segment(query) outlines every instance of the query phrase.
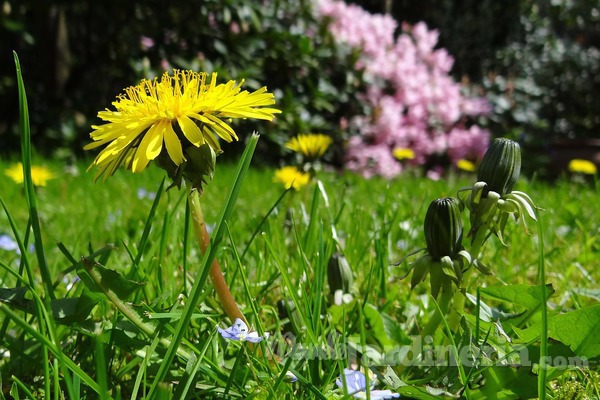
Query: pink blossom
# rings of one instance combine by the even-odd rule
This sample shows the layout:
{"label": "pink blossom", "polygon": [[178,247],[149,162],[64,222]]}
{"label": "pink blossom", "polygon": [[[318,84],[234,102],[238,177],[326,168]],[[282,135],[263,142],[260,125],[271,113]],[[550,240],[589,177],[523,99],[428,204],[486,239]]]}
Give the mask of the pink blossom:
{"label": "pink blossom", "polygon": [[229,29],[231,33],[235,35],[239,34],[241,30],[239,25],[236,21],[232,21],[230,24]]}
{"label": "pink blossom", "polygon": [[142,50],[146,51],[153,47],[155,44],[154,40],[152,38],[145,36],[141,36],[140,39],[140,45],[142,49]]}
{"label": "pink blossom", "polygon": [[[482,98],[464,96],[461,86],[449,74],[455,59],[444,49],[436,49],[439,36],[439,31],[428,29],[425,23],[420,22],[412,26],[403,22],[401,34],[395,39],[395,32],[398,26],[395,20],[388,15],[372,14],[355,5],[349,5],[339,0],[315,0],[317,16],[331,21],[329,28],[337,42],[360,51],[360,56],[354,68],[363,70],[365,79],[369,84],[360,98],[373,110],[371,115],[357,115],[349,120],[349,125],[358,130],[361,134],[350,139],[346,159],[346,167],[369,177],[375,175],[392,177],[402,172],[403,164],[394,159],[392,153],[395,148],[410,148],[416,156],[408,163],[415,165],[423,165],[433,157],[447,155],[453,161],[459,158],[476,158],[481,156],[489,141],[489,133],[475,125],[467,129],[465,125],[467,118],[489,113],[489,104]],[[441,170],[430,173],[432,177],[439,176]]]}
{"label": "pink blossom", "polygon": [[488,146],[489,142],[489,132],[480,128],[479,126],[474,125],[469,128],[457,127],[451,130],[448,135],[448,154],[452,162],[455,163],[461,159],[477,159],[483,157]]}
{"label": "pink blossom", "polygon": [[402,166],[393,156],[386,145],[365,145],[360,137],[355,136],[351,138],[348,144],[348,149],[346,157],[346,166],[349,170],[361,173],[364,177],[369,178],[377,175],[387,178],[391,178],[398,175],[402,172]]}
{"label": "pink blossom", "polygon": [[170,70],[171,66],[168,60],[163,58],[160,62],[160,66],[162,70],[166,71]]}

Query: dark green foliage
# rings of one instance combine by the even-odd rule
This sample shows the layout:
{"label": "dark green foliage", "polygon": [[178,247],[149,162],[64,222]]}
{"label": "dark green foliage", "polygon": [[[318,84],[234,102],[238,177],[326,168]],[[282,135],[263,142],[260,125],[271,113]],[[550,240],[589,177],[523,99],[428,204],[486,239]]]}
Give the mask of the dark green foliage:
{"label": "dark green foliage", "polygon": [[[351,68],[355,55],[336,50],[326,28],[315,20],[311,11],[311,2],[302,0],[288,1],[247,2],[242,0],[164,3],[155,1],[140,3],[112,0],[97,2],[78,0],[67,2],[42,2],[35,0],[23,0],[17,5],[11,2],[10,13],[3,15],[0,27],[0,42],[2,59],[7,59],[9,50],[16,49],[26,66],[24,73],[30,95],[32,138],[37,149],[44,150],[69,149],[64,155],[81,152],[81,147],[89,141],[90,124],[101,122],[96,118],[97,112],[108,106],[124,88],[138,83],[141,78],[160,76],[165,67],[219,72],[219,81],[246,79],[244,89],[253,90],[265,85],[277,95],[277,106],[284,111],[274,124],[244,122],[243,131],[257,130],[270,140],[261,140],[262,160],[279,159],[281,144],[294,134],[321,131],[339,137],[339,119],[350,114],[358,106],[353,94],[361,78]],[[0,139],[9,146],[3,146],[2,151],[13,152],[16,145],[16,87],[14,83],[14,70],[10,62],[1,62],[0,67],[0,106],[9,119],[0,122]],[[152,46],[143,43],[142,36],[153,40]]]}
{"label": "dark green foliage", "polygon": [[[32,139],[37,150],[63,158],[81,154],[81,146],[89,141],[90,124],[97,123],[96,113],[110,104],[123,88],[137,83],[143,76],[152,77],[161,74],[164,66],[199,70],[218,71],[222,80],[246,78],[245,87],[251,90],[264,84],[278,95],[278,106],[284,111],[273,124],[245,124],[244,131],[258,130],[268,138],[259,144],[257,159],[266,162],[280,161],[281,145],[290,137],[301,132],[320,131],[332,135],[340,145],[347,138],[338,125],[342,118],[359,114],[361,106],[355,97],[356,89],[364,85],[361,75],[352,68],[356,55],[335,47],[325,27],[314,19],[309,0],[247,2],[240,0],[165,3],[153,1],[140,3],[109,0],[100,2],[72,1],[9,0],[2,3],[0,18],[0,105],[3,117],[0,123],[1,154],[15,153],[17,146],[17,87],[10,54],[15,49],[21,56],[30,99]],[[373,12],[390,11],[397,20],[412,23],[423,21],[440,32],[440,43],[455,59],[453,76],[480,85],[495,109],[487,122],[494,136],[506,136],[518,141],[530,156],[524,162],[524,169],[544,175],[548,166],[557,165],[555,153],[562,148],[565,140],[585,140],[597,137],[600,126],[600,51],[599,6],[596,0],[568,1],[519,0],[514,2],[429,0],[423,2],[364,0],[354,2]],[[339,160],[344,147],[334,145],[327,161]],[[152,38],[154,46],[142,45],[141,37]]]}
{"label": "dark green foliage", "polygon": [[[596,1],[569,2],[565,1],[547,2],[529,0],[522,2],[521,21],[522,36],[497,54],[489,63],[490,75],[482,82],[494,107],[494,114],[491,127],[495,133],[518,140],[532,157],[524,161],[524,167],[530,171],[534,168],[543,175],[550,163],[560,161],[560,152],[569,141],[576,140],[580,142],[597,137],[600,126],[600,99],[597,95],[600,91],[600,33],[598,26],[600,9]],[[584,158],[581,154],[573,153],[569,158]]]}

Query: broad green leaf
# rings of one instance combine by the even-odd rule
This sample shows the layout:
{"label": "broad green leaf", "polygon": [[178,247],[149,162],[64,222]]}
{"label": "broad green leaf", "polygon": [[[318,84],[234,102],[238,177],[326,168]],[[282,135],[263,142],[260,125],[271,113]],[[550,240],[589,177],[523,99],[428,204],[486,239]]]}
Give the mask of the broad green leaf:
{"label": "broad green leaf", "polygon": [[80,322],[84,321],[89,315],[95,305],[99,302],[100,298],[87,290],[85,290],[80,297],[58,299],[51,301],[51,306],[54,317],[57,322],[65,324]]}
{"label": "broad green leaf", "polygon": [[[106,268],[99,264],[84,258],[77,266],[77,273],[88,289],[93,292],[106,292],[106,290],[111,290],[121,299],[125,299],[142,287],[143,287],[144,283],[139,282],[128,279],[116,271]],[[89,270],[98,275],[100,281],[96,282],[90,275]]]}
{"label": "broad green leaf", "polygon": [[532,372],[530,368],[523,367],[517,368],[506,366],[493,366],[483,371],[483,375],[485,378],[485,383],[481,388],[471,391],[471,395],[472,399],[525,399],[537,397],[537,376]]}
{"label": "broad green leaf", "polygon": [[388,333],[388,328],[390,328],[390,324],[386,324],[382,315],[376,308],[376,307],[370,304],[366,304],[363,310],[364,315],[366,319],[370,326],[370,332],[380,345],[385,346],[391,346],[395,344],[391,339]]}
{"label": "broad green leaf", "polygon": [[383,321],[385,331],[388,337],[392,340],[397,344],[403,344],[407,345],[412,343],[412,341],[406,334],[404,330],[396,320],[386,313],[384,312],[380,314]]}
{"label": "broad green leaf", "polygon": [[404,386],[394,390],[402,396],[400,397],[405,397],[422,400],[435,400],[447,398],[448,399],[455,397],[441,389],[430,387]]}
{"label": "broad green leaf", "polygon": [[[479,315],[480,319],[487,322],[491,322],[500,320],[504,320],[518,316],[518,314],[507,313],[499,309],[492,307],[488,305],[484,302],[480,300],[479,303],[480,310]],[[469,301],[475,305],[477,305],[477,297],[466,292],[466,296]]]}
{"label": "broad green leaf", "polygon": [[[85,290],[81,297],[67,298],[63,298],[51,300],[51,307],[54,318],[58,323],[67,324],[84,321],[89,315],[93,308],[100,298]],[[25,295],[28,289],[24,287],[18,287],[16,288],[0,288],[0,301],[11,307],[31,314],[34,313],[34,300],[26,299]]]}
{"label": "broad green leaf", "polygon": [[[524,307],[528,310],[535,310],[542,304],[541,294],[539,286],[535,286],[522,284],[517,285],[499,286],[481,288],[481,292],[482,296],[500,301],[503,301]],[[554,289],[551,284],[547,284],[547,297],[550,297],[554,293]]]}
{"label": "broad green leaf", "polygon": [[[600,327],[600,304],[553,316],[548,321],[548,337],[555,339],[569,346],[574,353],[578,356],[592,358],[600,356]],[[539,337],[541,332],[541,325],[537,324],[523,330],[514,329],[523,341],[532,341]]]}
{"label": "broad green leaf", "polygon": [[32,301],[25,299],[25,295],[28,289],[25,287],[18,287],[14,288],[0,288],[0,301],[10,306],[18,309],[27,311],[32,309]]}

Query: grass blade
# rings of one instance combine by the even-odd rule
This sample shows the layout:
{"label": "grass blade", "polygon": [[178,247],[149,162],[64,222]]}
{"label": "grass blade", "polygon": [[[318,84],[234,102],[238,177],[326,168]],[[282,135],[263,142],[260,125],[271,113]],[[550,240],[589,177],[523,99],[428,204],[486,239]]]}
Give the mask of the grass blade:
{"label": "grass blade", "polygon": [[546,363],[548,352],[548,326],[547,303],[546,281],[545,266],[544,239],[542,223],[542,218],[538,215],[537,225],[538,231],[538,252],[539,256],[538,260],[539,266],[539,274],[542,303],[541,308],[541,327],[540,350],[540,358],[538,376],[538,396],[540,400],[546,400],[546,385],[547,367]]}
{"label": "grass blade", "polygon": [[56,298],[54,293],[52,281],[47,262],[45,257],[42,238],[36,198],[31,173],[31,151],[30,130],[28,108],[26,93],[22,76],[21,68],[17,54],[14,52],[14,57],[17,75],[17,81],[19,96],[20,120],[20,136],[22,157],[24,184],[25,192],[33,231],[35,240],[35,252],[38,260],[41,276],[46,289],[46,293],[52,301]]}

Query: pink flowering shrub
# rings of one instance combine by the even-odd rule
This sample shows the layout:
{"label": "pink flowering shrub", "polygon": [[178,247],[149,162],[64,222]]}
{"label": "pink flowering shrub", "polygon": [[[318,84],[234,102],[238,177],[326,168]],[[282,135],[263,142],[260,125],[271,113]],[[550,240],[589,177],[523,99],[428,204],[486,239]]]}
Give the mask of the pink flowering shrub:
{"label": "pink flowering shrub", "polygon": [[[395,39],[396,21],[388,15],[371,14],[357,6],[334,0],[317,0],[316,8],[317,15],[330,21],[329,28],[337,43],[359,51],[360,56],[354,68],[364,71],[367,89],[361,97],[371,111],[369,115],[358,115],[352,118],[348,125],[359,133],[349,140],[345,161],[346,167],[367,177],[375,175],[391,178],[401,173],[405,164],[426,165],[437,172],[440,168],[434,160],[443,160],[454,164],[460,159],[476,159],[482,156],[487,148],[490,134],[476,125],[469,125],[475,117],[488,113],[491,109],[484,99],[465,97],[460,86],[449,74],[455,60],[443,49],[435,49],[438,39],[438,32],[421,23],[411,26],[404,24],[400,35]],[[397,148],[411,149],[415,155],[412,159],[399,161],[394,158],[393,152]]]}

